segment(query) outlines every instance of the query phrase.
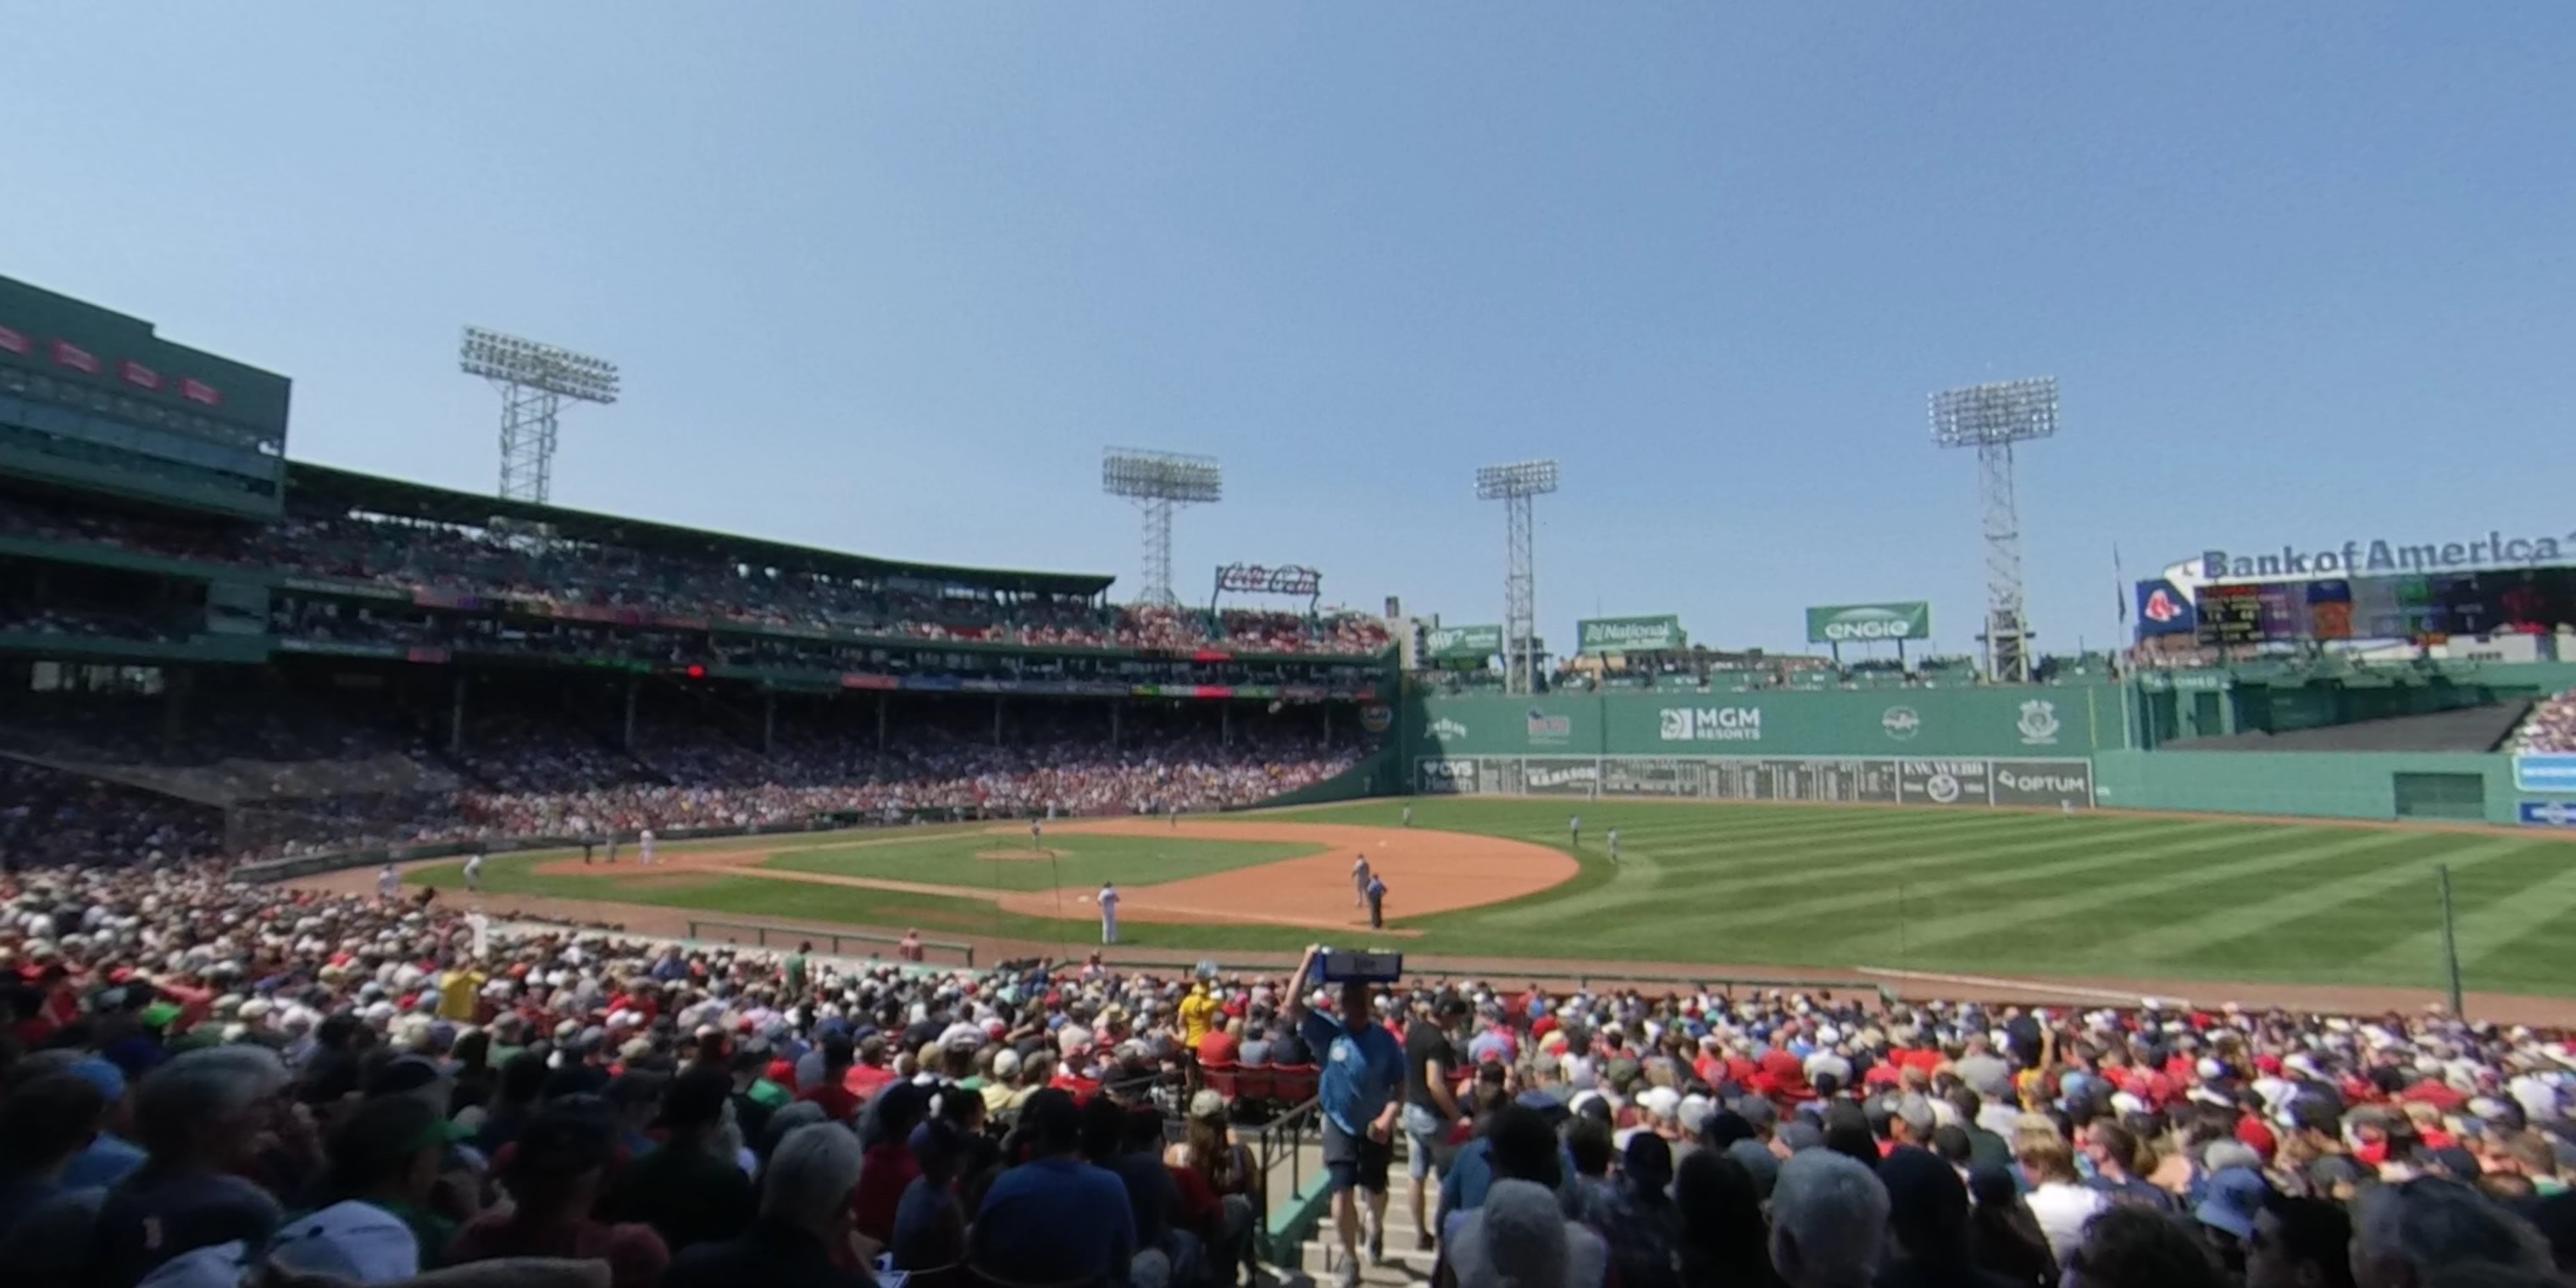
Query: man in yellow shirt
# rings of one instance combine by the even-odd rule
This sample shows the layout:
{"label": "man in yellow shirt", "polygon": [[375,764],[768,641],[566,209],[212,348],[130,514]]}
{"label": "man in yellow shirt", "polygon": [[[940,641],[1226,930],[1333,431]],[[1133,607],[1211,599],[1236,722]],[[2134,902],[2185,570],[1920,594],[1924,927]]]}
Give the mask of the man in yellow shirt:
{"label": "man in yellow shirt", "polygon": [[1190,993],[1179,1005],[1178,1010],[1184,1029],[1183,1038],[1185,1049],[1195,1052],[1201,1040],[1209,1030],[1218,1009],[1217,1003],[1209,995],[1206,984],[1202,981],[1193,983]]}
{"label": "man in yellow shirt", "polygon": [[479,993],[489,977],[468,958],[451,963],[436,979],[439,998],[436,1014],[441,1019],[462,1023],[475,1021]]}

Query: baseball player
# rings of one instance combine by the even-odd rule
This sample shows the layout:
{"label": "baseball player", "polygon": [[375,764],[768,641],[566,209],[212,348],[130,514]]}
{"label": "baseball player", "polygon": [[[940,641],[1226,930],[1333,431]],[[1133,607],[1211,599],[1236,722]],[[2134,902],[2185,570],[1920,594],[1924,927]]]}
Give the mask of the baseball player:
{"label": "baseball player", "polygon": [[1355,908],[1365,905],[1368,889],[1372,879],[1372,868],[1363,853],[1356,857],[1352,873],[1355,895]]}
{"label": "baseball player", "polygon": [[1096,898],[1100,911],[1102,944],[1114,945],[1118,942],[1117,921],[1117,908],[1120,896],[1114,886],[1114,882],[1105,881]]}
{"label": "baseball player", "polygon": [[1569,827],[1570,843],[1573,848],[1580,848],[1580,834],[1582,823],[1580,815],[1574,815],[1569,818]]}
{"label": "baseball player", "polygon": [[388,861],[380,870],[377,881],[377,886],[380,897],[390,900],[396,896],[400,883],[400,878],[394,865]]}
{"label": "baseball player", "polygon": [[638,842],[639,862],[646,867],[655,864],[655,833],[649,828],[644,828],[639,834]]}
{"label": "baseball player", "polygon": [[604,863],[611,865],[616,864],[618,851],[618,835],[612,831],[606,838]]}
{"label": "baseball player", "polygon": [[1606,841],[1608,858],[1614,865],[1620,863],[1618,829],[1614,826],[1607,830]]}
{"label": "baseball player", "polygon": [[1412,825],[1413,807],[1408,803],[1402,807],[1401,826],[1408,828]]}
{"label": "baseball player", "polygon": [[1042,851],[1042,824],[1040,820],[1033,819],[1030,824],[1030,828],[1033,851]]}
{"label": "baseball player", "polygon": [[463,879],[468,893],[480,893],[480,878],[485,856],[479,850],[469,855],[463,866]]}

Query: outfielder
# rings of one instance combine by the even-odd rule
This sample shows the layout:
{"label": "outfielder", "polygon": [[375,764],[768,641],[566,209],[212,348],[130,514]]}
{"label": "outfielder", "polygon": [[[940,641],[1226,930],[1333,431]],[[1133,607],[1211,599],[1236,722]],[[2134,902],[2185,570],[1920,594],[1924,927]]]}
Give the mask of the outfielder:
{"label": "outfielder", "polygon": [[1606,839],[1608,858],[1614,865],[1620,863],[1618,829],[1614,826],[1607,830]]}

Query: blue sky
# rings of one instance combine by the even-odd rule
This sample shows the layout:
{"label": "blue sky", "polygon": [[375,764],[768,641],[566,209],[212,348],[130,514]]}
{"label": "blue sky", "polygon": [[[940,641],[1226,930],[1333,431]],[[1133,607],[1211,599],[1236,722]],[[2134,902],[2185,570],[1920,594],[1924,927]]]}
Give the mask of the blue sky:
{"label": "blue sky", "polygon": [[782,2],[751,5],[9,5],[0,18],[0,272],[154,319],[168,336],[292,375],[297,456],[464,488],[493,486],[495,397],[452,369],[457,327],[469,321],[596,351],[624,364],[626,402],[573,414],[557,469],[560,502],[885,555],[1136,575],[1136,515],[1097,491],[1100,447],[1127,442],[1220,456],[1229,499],[1180,518],[1174,564],[1186,599],[1227,559],[1319,566],[1331,601],[1499,619],[1503,517],[1470,490],[1475,464],[1557,456],[1565,491],[1540,503],[1540,627],[1561,642],[1577,615],[1676,612],[1701,642],[1797,647],[1806,603],[1928,597],[1942,646],[1966,649],[1983,594],[1972,460],[1928,446],[1923,401],[1936,387],[2045,373],[2063,380],[2066,432],[2022,459],[2031,619],[2052,651],[2114,635],[2113,545],[2134,574],[2203,549],[2576,528],[2561,491],[2576,385],[2576,4],[1904,4],[876,5]]}

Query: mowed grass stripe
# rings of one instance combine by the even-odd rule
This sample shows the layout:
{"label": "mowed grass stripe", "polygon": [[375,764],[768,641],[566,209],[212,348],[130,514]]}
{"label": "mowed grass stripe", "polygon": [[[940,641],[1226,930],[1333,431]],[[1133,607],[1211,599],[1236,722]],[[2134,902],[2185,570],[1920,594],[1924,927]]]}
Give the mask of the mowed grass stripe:
{"label": "mowed grass stripe", "polygon": [[[2025,879],[2032,874],[2074,875],[2166,854],[2212,849],[2237,844],[2240,839],[2219,823],[2209,827],[2231,835],[2201,836],[2152,845],[1997,872],[1957,871],[1988,860],[1990,853],[1972,857],[1951,856],[1889,861],[1875,866],[1874,878],[1799,878],[1758,884],[1790,886],[1832,886],[1840,892],[1801,899],[1757,900],[1714,916],[1692,919],[1693,931],[1765,923],[1785,926],[1809,918],[1824,919],[1857,912],[1882,912],[1893,906],[1895,881],[1887,879],[1898,871],[1938,867],[1946,874],[1939,878],[1943,889],[1952,891],[1981,889]],[[1731,882],[1713,887],[1711,893],[1734,903],[1739,888]],[[2048,843],[2062,847],[2066,842],[2057,839]]]}
{"label": "mowed grass stripe", "polygon": [[[1908,946],[1918,950],[2010,930],[2037,935],[2047,920],[2113,907],[2135,907],[2179,889],[2273,875],[2410,841],[2404,834],[2322,833],[2296,841],[2280,842],[2253,856],[2180,868],[2160,867],[2147,876],[2056,895],[2014,898],[2009,888],[2034,883],[2033,873],[2015,873],[1982,887],[1999,898],[1992,906],[1973,912],[1909,921],[1904,932]],[[1846,941],[1847,950],[1864,954],[1883,943]],[[2114,856],[2113,864],[2133,863],[2135,856]],[[1945,896],[1965,883],[1952,883]]]}
{"label": "mowed grass stripe", "polygon": [[[1862,835],[1828,834],[1792,838],[1728,837],[1696,845],[1660,845],[1650,848],[1665,870],[1686,877],[1720,869],[1733,880],[1752,874],[1794,869],[1810,873],[1829,870],[1819,865],[1850,856],[1867,856],[1865,866],[1883,864],[1901,839],[1908,850],[1954,852],[1970,847],[1989,846],[1989,838],[2034,837],[2027,820],[2018,820],[2020,826],[1987,828],[1925,836],[1884,833]],[[2152,826],[2129,825],[2117,828],[2113,835],[2140,834],[2158,829]],[[1991,848],[2039,844],[2036,840],[1991,842]],[[2064,844],[2063,834],[2056,834],[2052,844]]]}
{"label": "mowed grass stripe", "polygon": [[[1803,817],[1783,817],[1723,827],[1620,829],[1623,851],[1639,844],[1669,846],[1676,842],[1693,842],[1695,848],[1733,843],[1782,842],[1814,837],[1863,837],[1906,834],[1940,835],[2003,829],[2015,820],[1992,816],[1914,821],[1910,827],[1903,819],[1863,818],[1861,810],[1844,817],[1817,817],[1828,811],[1802,811]],[[1551,831],[1535,829],[1511,834],[1515,838],[1565,848],[1566,834],[1561,828]],[[1595,855],[1606,852],[1605,830],[1588,826],[1580,854]]]}
{"label": "mowed grass stripe", "polygon": [[[1751,866],[1703,865],[1710,891],[1735,901],[1748,894],[1773,894],[1823,886],[1886,885],[1896,874],[1920,872],[1947,873],[2000,858],[2080,847],[2091,850],[2103,840],[2098,832],[2079,837],[2057,834],[2021,841],[1979,846],[1972,852],[1942,849],[1901,858],[1882,855],[1849,863],[1814,864],[1811,855],[1781,855],[1776,862]],[[1616,881],[1572,898],[1515,907],[1494,917],[1499,922],[1533,923],[1571,912],[1592,915],[1632,913],[1648,915],[1671,898],[1671,891],[1638,888]],[[2180,825],[2145,823],[2131,830],[2142,835],[2149,832],[2215,834],[2212,845],[2233,837],[2238,830],[2220,822]],[[2113,861],[2098,857],[2076,861],[2089,868]],[[1874,889],[1866,898],[1875,900],[1884,896]]]}
{"label": "mowed grass stripe", "polygon": [[2302,888],[2248,903],[2231,900],[2228,906],[2100,945],[2095,951],[2105,960],[2157,960],[2192,956],[2241,937],[2274,933],[2283,925],[2308,916],[2334,917],[2340,910],[2415,883],[2430,883],[2434,864],[2446,860],[2458,868],[2470,868],[2516,854],[2526,843],[2498,841],[2419,857],[2402,857],[2374,871],[2342,878],[2326,889]]}
{"label": "mowed grass stripe", "polygon": [[[2540,879],[2497,898],[2481,901],[2463,901],[2461,883],[2454,882],[2456,937],[2463,968],[2475,966],[2509,944],[2576,911],[2576,865],[2561,864],[2553,868],[2533,868]],[[2390,970],[2438,963],[2442,944],[2436,880],[2428,868],[2421,885],[2431,924],[2362,959],[2365,966]],[[2453,859],[2455,872],[2461,864]]]}
{"label": "mowed grass stripe", "polygon": [[[1871,818],[1866,821],[1801,821],[1798,827],[1700,829],[1679,834],[1675,839],[1657,838],[1659,848],[1690,853],[1721,853],[1731,849],[1814,841],[1820,846],[1843,848],[1875,843],[1934,844],[1982,836],[2027,835],[2035,821],[2031,816],[1982,814],[1909,821],[1902,818]],[[2126,829],[2137,820],[2104,820],[2093,820],[2100,825]],[[2067,819],[2048,819],[2051,824],[2069,826]],[[1628,838],[1623,830],[1623,849]]]}
{"label": "mowed grass stripe", "polygon": [[[2125,844],[2160,835],[2186,845],[2191,837],[2222,837],[2233,832],[2224,824],[2208,823],[2177,826],[2126,826],[2109,835],[2097,832],[2075,837],[2054,829],[2022,841],[1957,843],[1945,848],[1912,847],[1916,852],[1900,857],[1888,854],[1886,845],[1862,846],[1858,852],[1869,856],[1846,862],[1817,862],[1847,854],[1762,854],[1745,861],[1707,863],[1699,872],[1665,876],[1658,888],[1646,889],[1619,883],[1589,891],[1582,906],[1587,913],[1651,917],[1676,894],[1691,892],[1672,888],[1697,881],[1732,902],[1748,897],[1795,901],[1813,891],[1872,887],[1884,891],[1909,879],[1947,882],[1996,862],[2020,862],[2052,855],[2097,853],[2102,844]],[[2073,860],[2097,867],[2104,859]]]}

